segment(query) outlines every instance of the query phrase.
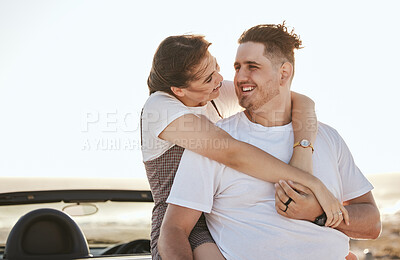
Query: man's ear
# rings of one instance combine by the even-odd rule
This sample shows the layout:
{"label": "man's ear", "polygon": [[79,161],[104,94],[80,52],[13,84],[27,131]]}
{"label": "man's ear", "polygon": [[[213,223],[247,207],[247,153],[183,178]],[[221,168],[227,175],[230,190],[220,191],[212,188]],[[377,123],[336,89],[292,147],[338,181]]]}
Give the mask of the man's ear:
{"label": "man's ear", "polygon": [[178,97],[182,97],[184,96],[184,92],[182,88],[174,87],[176,86],[171,86],[170,88],[171,90],[174,94],[175,95]]}
{"label": "man's ear", "polygon": [[290,62],[286,62],[281,66],[280,71],[280,86],[285,86],[289,83],[290,85],[291,78],[292,80],[293,70],[293,66]]}

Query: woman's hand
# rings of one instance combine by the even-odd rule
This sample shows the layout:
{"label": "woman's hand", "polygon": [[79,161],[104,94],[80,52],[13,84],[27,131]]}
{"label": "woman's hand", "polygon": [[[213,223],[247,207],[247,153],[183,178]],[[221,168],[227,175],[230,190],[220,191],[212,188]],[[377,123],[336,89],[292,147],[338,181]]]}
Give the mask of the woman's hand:
{"label": "woman's hand", "polygon": [[[281,181],[275,185],[276,189],[275,200],[275,206],[278,213],[283,216],[294,219],[307,220],[312,222],[320,215],[321,215],[324,209],[312,191],[303,185],[289,181],[287,182]],[[327,220],[325,226],[336,228],[344,218],[347,225],[348,221],[348,212],[340,202],[326,189],[326,195],[320,197],[327,202],[327,209],[325,212],[327,216]],[[337,214],[340,210],[343,214]]]}
{"label": "woman's hand", "polygon": [[326,213],[327,219],[325,226],[328,226],[334,228],[338,226],[343,219],[345,222],[345,224],[349,225],[349,216],[347,211],[340,201],[331,193],[320,180],[316,190],[313,192],[325,213]]}

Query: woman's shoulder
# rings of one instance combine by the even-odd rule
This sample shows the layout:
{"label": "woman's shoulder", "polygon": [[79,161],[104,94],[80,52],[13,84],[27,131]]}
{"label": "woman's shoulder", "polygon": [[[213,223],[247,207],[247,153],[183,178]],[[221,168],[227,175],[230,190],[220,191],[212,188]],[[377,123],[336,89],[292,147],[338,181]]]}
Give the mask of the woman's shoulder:
{"label": "woman's shoulder", "polygon": [[147,98],[147,100],[145,104],[152,103],[162,100],[177,100],[174,96],[162,91],[157,91],[153,93]]}
{"label": "woman's shoulder", "polygon": [[179,104],[183,104],[175,97],[174,96],[162,91],[158,91],[156,92],[151,94],[146,101],[143,107],[144,110],[161,108],[167,106],[168,106],[168,104],[174,105]]}

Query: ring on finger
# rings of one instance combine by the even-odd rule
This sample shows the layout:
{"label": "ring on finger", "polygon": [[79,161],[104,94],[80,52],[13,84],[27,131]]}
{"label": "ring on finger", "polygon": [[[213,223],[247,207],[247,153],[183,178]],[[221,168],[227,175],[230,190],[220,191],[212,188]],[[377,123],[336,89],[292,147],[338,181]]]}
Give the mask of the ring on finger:
{"label": "ring on finger", "polygon": [[283,204],[287,206],[293,201],[292,198],[288,197],[290,198]]}
{"label": "ring on finger", "polygon": [[288,205],[284,204],[286,205],[285,211],[284,209],[283,212],[286,212],[288,208]]}

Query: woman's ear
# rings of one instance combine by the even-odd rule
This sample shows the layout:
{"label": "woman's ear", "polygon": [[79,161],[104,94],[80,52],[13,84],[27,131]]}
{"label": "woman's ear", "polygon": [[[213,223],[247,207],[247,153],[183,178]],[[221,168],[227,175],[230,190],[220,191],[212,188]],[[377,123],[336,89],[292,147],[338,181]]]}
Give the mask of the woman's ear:
{"label": "woman's ear", "polygon": [[171,86],[170,88],[172,92],[173,92],[175,96],[179,97],[183,97],[184,96],[184,92],[182,88],[174,87],[176,86]]}
{"label": "woman's ear", "polygon": [[289,83],[290,84],[293,74],[293,66],[290,62],[286,62],[281,66],[280,71],[280,86],[285,86]]}

